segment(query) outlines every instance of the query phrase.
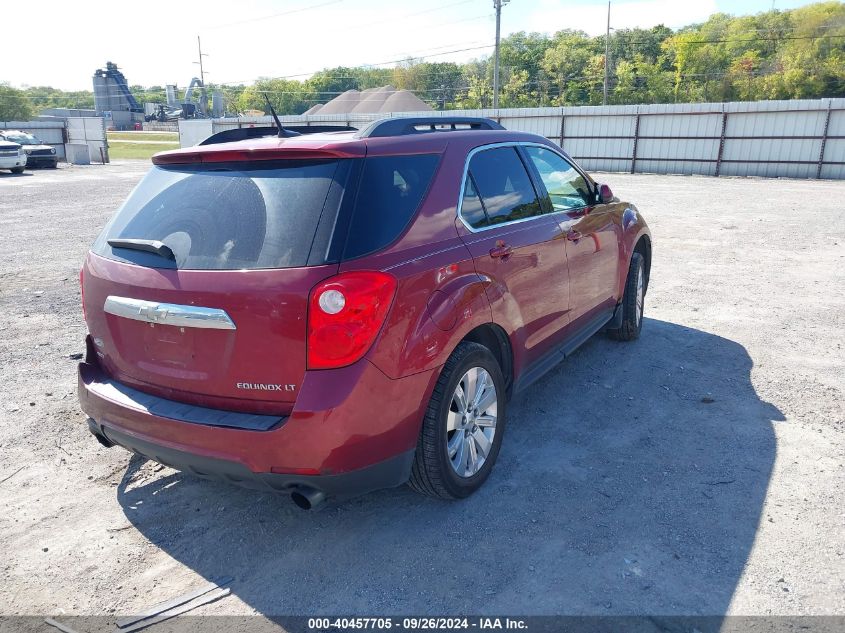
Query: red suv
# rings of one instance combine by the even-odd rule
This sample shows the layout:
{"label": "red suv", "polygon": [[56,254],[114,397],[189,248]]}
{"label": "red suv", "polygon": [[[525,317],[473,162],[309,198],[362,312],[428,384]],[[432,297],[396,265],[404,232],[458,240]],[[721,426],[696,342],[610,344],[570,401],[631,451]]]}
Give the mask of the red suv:
{"label": "red suv", "polygon": [[302,133],[265,127],[223,132],[198,146],[156,154],[154,165],[95,241],[80,273],[88,331],[86,359],[79,365],[79,396],[92,432],[104,446],[119,445],[178,469],[239,484],[290,493],[296,504],[309,509],[324,500],[409,483],[416,491],[442,498],[464,498],[480,487],[491,471],[503,440],[508,400],[551,369],[593,334],[604,329],[622,341],[638,338],[651,260],[650,232],[638,210],[593,181],[563,151],[542,136],[508,131],[487,118],[435,118],[379,120],[361,131]]}

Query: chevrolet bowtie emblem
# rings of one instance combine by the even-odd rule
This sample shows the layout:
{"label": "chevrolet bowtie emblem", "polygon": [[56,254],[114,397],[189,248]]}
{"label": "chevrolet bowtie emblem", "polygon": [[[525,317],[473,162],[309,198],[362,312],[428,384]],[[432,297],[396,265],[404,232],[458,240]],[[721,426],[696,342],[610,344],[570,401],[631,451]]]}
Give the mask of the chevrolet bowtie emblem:
{"label": "chevrolet bowtie emblem", "polygon": [[139,314],[149,321],[160,321],[166,319],[168,312],[167,308],[163,308],[158,305],[152,306],[142,306],[139,310]]}

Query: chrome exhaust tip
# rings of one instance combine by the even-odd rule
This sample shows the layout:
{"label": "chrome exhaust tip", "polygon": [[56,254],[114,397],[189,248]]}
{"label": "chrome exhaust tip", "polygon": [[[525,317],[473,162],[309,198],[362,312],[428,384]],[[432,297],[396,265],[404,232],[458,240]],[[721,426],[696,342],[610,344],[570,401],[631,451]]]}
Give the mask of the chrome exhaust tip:
{"label": "chrome exhaust tip", "polygon": [[309,488],[306,488],[298,488],[291,493],[291,500],[300,508],[304,510],[310,510],[315,508],[321,504],[326,500],[326,496],[324,492]]}

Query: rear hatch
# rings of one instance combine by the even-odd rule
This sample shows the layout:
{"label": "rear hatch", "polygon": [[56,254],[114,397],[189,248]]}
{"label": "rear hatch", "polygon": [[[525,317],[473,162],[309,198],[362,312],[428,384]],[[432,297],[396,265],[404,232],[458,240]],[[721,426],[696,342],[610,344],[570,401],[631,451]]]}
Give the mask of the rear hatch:
{"label": "rear hatch", "polygon": [[359,159],[330,158],[161,166],[154,167],[104,228],[83,268],[83,292],[89,330],[103,369],[115,379],[155,395],[202,406],[260,413],[287,413],[296,398],[305,373],[307,304],[310,288],[337,272],[339,257],[332,239],[340,212],[351,203],[347,183],[353,182]]}

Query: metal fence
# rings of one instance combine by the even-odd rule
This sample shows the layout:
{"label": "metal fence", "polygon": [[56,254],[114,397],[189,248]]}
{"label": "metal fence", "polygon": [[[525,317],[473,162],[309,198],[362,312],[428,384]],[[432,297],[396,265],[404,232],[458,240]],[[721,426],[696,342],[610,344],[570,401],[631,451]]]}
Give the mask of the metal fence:
{"label": "metal fence", "polygon": [[[496,120],[509,129],[540,134],[558,143],[588,170],[614,172],[845,179],[845,99],[834,99],[717,103],[471,110],[417,113],[280,116],[283,123],[300,125],[332,123],[360,127],[383,116],[486,116]],[[237,119],[179,121],[181,146],[194,145],[213,133],[230,128],[272,124],[271,117],[244,117]]]}

